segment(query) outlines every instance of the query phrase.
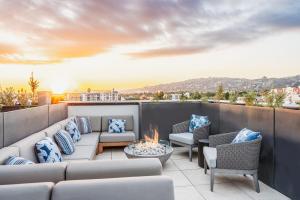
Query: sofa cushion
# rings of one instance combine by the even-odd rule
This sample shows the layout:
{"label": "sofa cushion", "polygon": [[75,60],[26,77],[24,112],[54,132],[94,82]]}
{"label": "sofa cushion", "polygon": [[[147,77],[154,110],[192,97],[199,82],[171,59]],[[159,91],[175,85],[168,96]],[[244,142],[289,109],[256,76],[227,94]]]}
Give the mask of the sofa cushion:
{"label": "sofa cushion", "polygon": [[203,149],[203,153],[207,164],[209,167],[214,168],[216,167],[217,153],[217,152],[216,148],[208,147],[204,147]]}
{"label": "sofa cushion", "polygon": [[45,132],[47,137],[50,137],[54,142],[55,138],[54,140],[54,136],[60,129],[64,129],[65,128],[61,126],[61,125],[57,123],[43,130],[43,132]]}
{"label": "sofa cushion", "polygon": [[108,132],[111,133],[123,133],[125,132],[125,128],[126,120],[122,119],[109,119],[109,125]]}
{"label": "sofa cushion", "polygon": [[69,155],[62,155],[64,160],[77,160],[86,159],[91,160],[95,157],[96,151],[96,147],[94,146],[76,146],[76,148],[73,154]]}
{"label": "sofa cushion", "polygon": [[1,149],[0,150],[0,165],[4,164],[4,163],[9,157],[10,156],[19,156],[19,148],[17,147],[8,146],[10,147],[5,147]]}
{"label": "sofa cushion", "polygon": [[10,146],[18,147],[19,149],[19,156],[32,161],[32,162],[37,163],[38,161],[35,151],[35,144],[39,141],[45,138],[46,136],[45,132],[41,131],[42,132],[35,133],[13,144]]}
{"label": "sofa cushion", "polygon": [[34,183],[22,184],[2,185],[0,187],[0,199],[4,200],[8,199],[13,200],[24,200],[28,199],[33,200],[50,200],[53,186],[54,188],[54,183],[48,182],[44,182],[42,183]]}
{"label": "sofa cushion", "polygon": [[109,123],[109,119],[121,119],[126,120],[125,129],[125,131],[133,131],[134,126],[133,117],[134,116],[128,115],[116,115],[114,116],[102,116],[102,124],[101,122],[102,128],[102,132],[106,132],[108,131]]}
{"label": "sofa cushion", "polygon": [[51,138],[47,137],[46,138],[40,141],[35,144],[35,149],[39,163],[49,163],[62,162],[62,157],[60,152],[57,146]]}
{"label": "sofa cushion", "polygon": [[98,132],[93,132],[89,134],[84,134],[81,136],[81,140],[76,143],[75,144],[76,148],[78,146],[89,145],[93,146],[97,146],[99,142],[99,137],[100,133]]}
{"label": "sofa cushion", "polygon": [[177,133],[169,134],[169,139],[175,141],[182,143],[191,145],[194,144],[193,133],[185,132],[187,133]]}
{"label": "sofa cushion", "polygon": [[135,135],[134,133],[130,131],[126,131],[126,132],[119,134],[114,133],[102,132],[100,135],[100,142],[130,142],[135,141]]}
{"label": "sofa cushion", "polygon": [[5,165],[20,165],[35,164],[32,161],[25,159],[21,157],[15,156],[11,156],[5,161]]}
{"label": "sofa cushion", "polygon": [[74,121],[70,121],[66,124],[65,129],[70,135],[74,143],[79,141],[81,139],[81,135],[76,123]]}
{"label": "sofa cushion", "polygon": [[54,135],[56,143],[57,143],[63,153],[68,155],[72,154],[75,150],[75,146],[73,141],[70,135],[67,131],[61,129]]}
{"label": "sofa cushion", "polygon": [[[53,200],[84,200],[82,199],[91,200],[97,199],[100,200],[174,200],[174,188],[172,179],[168,177],[164,176],[155,176],[151,177],[135,177],[125,178],[105,179],[83,180],[65,181],[61,182],[54,186],[52,197]],[[185,199],[189,199],[188,197]]]}
{"label": "sofa cushion", "polygon": [[190,119],[189,128],[189,132],[191,132],[192,133],[195,129],[200,128],[210,123],[209,122],[209,121],[207,116],[201,116],[193,114],[192,114]]}
{"label": "sofa cushion", "polygon": [[65,172],[67,164],[66,162],[62,162],[60,163],[46,163],[42,164],[26,165],[13,165],[9,166],[5,165],[0,166],[0,185],[5,184],[31,183],[36,182],[52,182],[57,183],[57,182],[65,180]]}
{"label": "sofa cushion", "polygon": [[85,161],[73,163],[69,163],[67,168],[66,175],[66,180],[92,179],[111,178],[122,177],[145,176],[150,176],[161,175],[162,171],[162,166],[160,161],[156,158],[142,158],[140,159],[118,160],[103,160]]}
{"label": "sofa cushion", "polygon": [[101,130],[101,117],[99,116],[78,116],[81,117],[89,117],[91,125],[92,131],[93,132],[100,132]]}
{"label": "sofa cushion", "polygon": [[80,116],[76,117],[76,123],[78,127],[81,134],[87,134],[92,132],[91,122],[89,117],[85,117]]}

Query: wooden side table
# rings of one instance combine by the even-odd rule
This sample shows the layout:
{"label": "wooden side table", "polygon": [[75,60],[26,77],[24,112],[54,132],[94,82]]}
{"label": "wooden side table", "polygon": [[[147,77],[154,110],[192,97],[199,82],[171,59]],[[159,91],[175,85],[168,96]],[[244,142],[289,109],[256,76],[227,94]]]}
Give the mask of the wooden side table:
{"label": "wooden side table", "polygon": [[204,162],[203,147],[205,146],[209,146],[209,140],[207,139],[200,139],[198,142],[198,165],[203,168],[204,168]]}

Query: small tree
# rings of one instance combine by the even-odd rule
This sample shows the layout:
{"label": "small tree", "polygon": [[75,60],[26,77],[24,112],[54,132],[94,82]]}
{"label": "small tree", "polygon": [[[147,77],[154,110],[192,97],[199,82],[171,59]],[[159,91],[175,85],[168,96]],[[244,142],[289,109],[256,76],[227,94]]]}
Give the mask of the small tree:
{"label": "small tree", "polygon": [[226,92],[224,96],[225,100],[229,100],[230,95],[229,92]]}
{"label": "small tree", "polygon": [[280,92],[276,94],[274,100],[275,98],[274,102],[274,106],[277,107],[281,107],[284,102],[284,100],[286,96],[287,95],[283,92]]}
{"label": "small tree", "polygon": [[18,101],[22,107],[23,105],[24,107],[29,106],[29,95],[26,90],[25,91],[22,87],[22,89],[18,91],[18,95],[17,96]]}
{"label": "small tree", "polygon": [[6,88],[6,89],[2,91],[1,100],[2,104],[6,106],[14,106],[15,104],[15,98],[16,96],[15,91],[13,87],[10,87]]}
{"label": "small tree", "polygon": [[220,100],[224,99],[224,92],[222,84],[221,84],[217,87],[216,96],[215,94],[215,99],[220,101]]}
{"label": "small tree", "polygon": [[39,81],[34,78],[33,72],[32,72],[28,82],[28,84],[32,93],[32,102],[35,103],[36,103],[35,95],[38,87],[39,87]]}
{"label": "small tree", "polygon": [[255,103],[256,97],[256,93],[254,92],[248,92],[245,96],[245,104],[248,106],[253,106]]}
{"label": "small tree", "polygon": [[183,91],[180,96],[180,100],[182,101],[186,101],[188,99],[187,95],[186,97]]}
{"label": "small tree", "polygon": [[164,92],[162,91],[158,91],[158,92],[154,94],[154,100],[163,100],[164,98]]}
{"label": "small tree", "polygon": [[238,98],[238,93],[237,92],[233,92],[229,94],[229,101],[232,103],[236,103],[236,102]]}
{"label": "small tree", "polygon": [[274,107],[274,99],[275,95],[274,92],[269,92],[271,93],[265,94],[265,98],[266,102],[269,107]]}
{"label": "small tree", "polygon": [[196,99],[194,100],[198,99],[201,99],[202,95],[198,92],[194,92],[193,94],[192,92],[191,99]]}

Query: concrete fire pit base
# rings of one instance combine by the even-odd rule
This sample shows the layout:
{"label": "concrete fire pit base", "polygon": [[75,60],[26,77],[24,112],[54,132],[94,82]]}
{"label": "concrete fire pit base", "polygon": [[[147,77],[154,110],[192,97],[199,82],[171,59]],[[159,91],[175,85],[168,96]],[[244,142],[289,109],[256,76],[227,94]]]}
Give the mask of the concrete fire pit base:
{"label": "concrete fire pit base", "polygon": [[168,159],[169,159],[173,152],[173,148],[167,145],[166,148],[166,153],[161,155],[139,155],[135,154],[133,149],[128,147],[128,146],[124,148],[124,153],[126,154],[127,158],[131,159],[140,158],[158,158],[163,166]]}

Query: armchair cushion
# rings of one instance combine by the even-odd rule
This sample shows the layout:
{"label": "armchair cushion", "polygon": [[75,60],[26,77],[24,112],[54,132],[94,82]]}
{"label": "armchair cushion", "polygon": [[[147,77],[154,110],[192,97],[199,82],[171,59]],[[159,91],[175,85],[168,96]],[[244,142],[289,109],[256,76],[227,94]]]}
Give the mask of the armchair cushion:
{"label": "armchair cushion", "polygon": [[216,148],[208,147],[204,147],[203,149],[203,153],[208,166],[211,168],[216,168],[217,154],[217,150]]}
{"label": "armchair cushion", "polygon": [[201,116],[193,114],[192,113],[189,125],[189,132],[191,132],[192,133],[195,129],[200,128],[208,124],[209,122],[208,117],[206,116]]}
{"label": "armchair cushion", "polygon": [[169,135],[169,139],[175,141],[186,144],[192,145],[194,144],[193,133],[186,132],[184,133],[174,133]]}
{"label": "armchair cushion", "polygon": [[255,132],[246,128],[245,128],[240,131],[239,132],[236,136],[232,142],[232,144],[239,143],[243,142],[250,141],[254,140],[260,137],[261,137],[259,132]]}

